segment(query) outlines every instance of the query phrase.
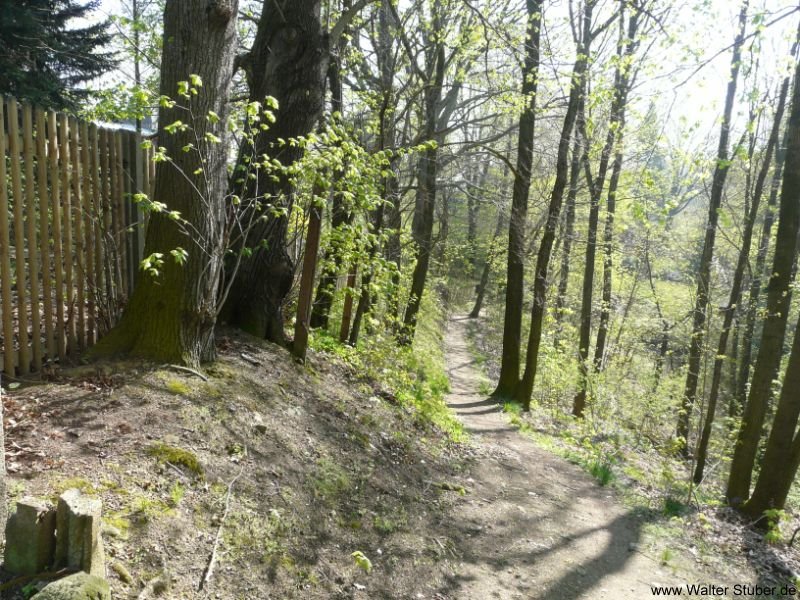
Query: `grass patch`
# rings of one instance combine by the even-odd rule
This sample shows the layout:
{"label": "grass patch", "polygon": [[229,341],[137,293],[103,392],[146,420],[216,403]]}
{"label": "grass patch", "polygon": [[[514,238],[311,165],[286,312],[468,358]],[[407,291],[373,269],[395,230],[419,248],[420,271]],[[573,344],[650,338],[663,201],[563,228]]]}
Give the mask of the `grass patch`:
{"label": "grass patch", "polygon": [[161,463],[169,463],[178,466],[182,466],[200,478],[204,477],[204,470],[196,455],[190,451],[160,442],[152,445],[148,448],[148,454],[154,457]]}
{"label": "grass patch", "polygon": [[603,461],[595,460],[590,463],[588,469],[589,473],[596,479],[601,486],[606,486],[614,480],[615,476],[611,464]]}
{"label": "grass patch", "polygon": [[331,460],[322,458],[318,461],[317,466],[313,475],[310,480],[312,490],[315,497],[330,505],[334,504],[344,496],[352,487],[352,482],[349,473]]}
{"label": "grass patch", "polygon": [[167,390],[173,394],[177,395],[181,395],[185,396],[190,394],[190,389],[188,385],[184,382],[178,379],[171,379],[166,382],[166,386]]}

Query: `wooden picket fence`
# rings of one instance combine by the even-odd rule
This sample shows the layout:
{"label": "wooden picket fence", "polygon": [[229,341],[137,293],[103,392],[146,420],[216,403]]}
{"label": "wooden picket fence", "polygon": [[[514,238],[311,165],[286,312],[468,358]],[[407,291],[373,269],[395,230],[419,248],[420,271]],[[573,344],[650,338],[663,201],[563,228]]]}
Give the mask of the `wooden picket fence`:
{"label": "wooden picket fence", "polygon": [[144,219],[132,197],[138,192],[150,193],[155,172],[150,150],[142,149],[141,135],[131,131],[101,127],[63,114],[47,111],[0,96],[0,299],[0,357],[4,374],[15,377],[46,371],[52,362],[78,356],[113,326],[136,281],[144,243]]}

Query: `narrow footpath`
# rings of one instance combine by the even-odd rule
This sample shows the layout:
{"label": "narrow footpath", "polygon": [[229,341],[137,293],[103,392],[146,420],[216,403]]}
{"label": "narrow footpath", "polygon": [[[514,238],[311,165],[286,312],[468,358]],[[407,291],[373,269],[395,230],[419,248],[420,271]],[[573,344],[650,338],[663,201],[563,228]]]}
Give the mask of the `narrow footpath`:
{"label": "narrow footpath", "polygon": [[446,336],[448,370],[452,388],[447,401],[473,437],[479,457],[469,475],[467,500],[457,505],[453,520],[455,550],[454,575],[441,593],[446,598],[477,600],[496,598],[505,600],[522,599],[574,600],[584,598],[598,598],[639,600],[653,597],[651,585],[682,585],[699,582],[697,576],[661,566],[657,558],[644,553],[642,539],[643,516],[619,503],[609,489],[604,488],[580,468],[540,448],[513,428],[494,401],[478,394],[481,372],[467,344],[467,318],[458,316],[451,320]]}

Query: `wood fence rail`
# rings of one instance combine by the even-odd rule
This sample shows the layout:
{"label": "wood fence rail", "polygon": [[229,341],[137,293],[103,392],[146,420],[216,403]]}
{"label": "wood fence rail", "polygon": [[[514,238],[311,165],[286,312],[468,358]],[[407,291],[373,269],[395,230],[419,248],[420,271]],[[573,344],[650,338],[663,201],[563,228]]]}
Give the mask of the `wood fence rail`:
{"label": "wood fence rail", "polygon": [[144,245],[144,219],[133,198],[136,193],[150,193],[155,171],[151,150],[142,149],[141,133],[104,127],[63,114],[47,111],[0,96],[0,315],[0,360],[3,374],[14,377],[43,372],[51,361],[75,358],[114,325],[137,278]]}

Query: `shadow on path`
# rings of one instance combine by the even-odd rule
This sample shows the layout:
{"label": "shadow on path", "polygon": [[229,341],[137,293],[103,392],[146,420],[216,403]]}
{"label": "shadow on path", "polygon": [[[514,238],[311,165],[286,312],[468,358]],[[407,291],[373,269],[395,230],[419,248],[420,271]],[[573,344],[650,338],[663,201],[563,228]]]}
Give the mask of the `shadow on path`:
{"label": "shadow on path", "polygon": [[453,573],[439,589],[439,593],[450,599],[471,599],[498,598],[503,600],[603,598],[630,600],[650,597],[650,583],[674,581],[674,577],[661,572],[658,565],[638,551],[643,525],[649,517],[646,511],[626,510],[614,501],[610,493],[577,467],[539,448],[510,425],[496,400],[478,395],[481,377],[466,341],[466,317],[452,319],[447,335],[447,352],[452,394],[446,399],[473,437],[480,456],[467,475],[468,494],[458,503],[448,524],[448,536],[454,544]]}

